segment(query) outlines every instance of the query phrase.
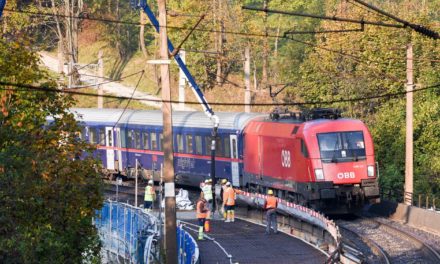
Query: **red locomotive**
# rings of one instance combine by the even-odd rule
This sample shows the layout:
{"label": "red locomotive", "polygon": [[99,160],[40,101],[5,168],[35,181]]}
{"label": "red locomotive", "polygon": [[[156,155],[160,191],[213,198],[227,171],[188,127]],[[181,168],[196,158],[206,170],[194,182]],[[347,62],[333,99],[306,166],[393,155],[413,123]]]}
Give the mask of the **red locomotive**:
{"label": "red locomotive", "polygon": [[372,138],[365,124],[359,120],[340,118],[340,114],[337,110],[329,109],[318,109],[306,115],[297,113],[271,114],[271,118],[267,119],[261,118],[250,121],[244,129],[243,186],[252,191],[263,192],[268,188],[276,189],[277,196],[330,213],[339,213],[359,207],[368,201],[373,203],[379,201],[379,193]]}

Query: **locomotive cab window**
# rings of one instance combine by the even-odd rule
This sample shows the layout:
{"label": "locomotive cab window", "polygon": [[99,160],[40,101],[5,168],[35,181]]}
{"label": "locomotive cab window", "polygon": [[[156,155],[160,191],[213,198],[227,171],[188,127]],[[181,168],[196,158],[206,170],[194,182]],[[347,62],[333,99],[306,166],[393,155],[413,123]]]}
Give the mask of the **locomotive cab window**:
{"label": "locomotive cab window", "polygon": [[322,133],[317,135],[319,145],[320,153],[322,161],[327,162],[356,161],[366,159],[365,146],[364,139],[362,131],[355,131],[351,132]]}
{"label": "locomotive cab window", "polygon": [[309,156],[308,152],[307,147],[303,139],[301,139],[301,151],[302,155],[306,158],[310,157]]}

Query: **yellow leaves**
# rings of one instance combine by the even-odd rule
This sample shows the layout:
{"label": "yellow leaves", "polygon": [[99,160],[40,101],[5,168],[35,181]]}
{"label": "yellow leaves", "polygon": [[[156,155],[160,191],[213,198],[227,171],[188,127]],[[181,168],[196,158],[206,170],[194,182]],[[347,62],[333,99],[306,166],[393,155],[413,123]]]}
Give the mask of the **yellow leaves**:
{"label": "yellow leaves", "polygon": [[34,173],[37,169],[37,165],[36,167],[37,163],[35,160],[34,160],[31,161],[32,166],[32,170]]}
{"label": "yellow leaves", "polygon": [[50,176],[48,172],[43,172],[41,175],[42,178],[47,181],[50,180]]}

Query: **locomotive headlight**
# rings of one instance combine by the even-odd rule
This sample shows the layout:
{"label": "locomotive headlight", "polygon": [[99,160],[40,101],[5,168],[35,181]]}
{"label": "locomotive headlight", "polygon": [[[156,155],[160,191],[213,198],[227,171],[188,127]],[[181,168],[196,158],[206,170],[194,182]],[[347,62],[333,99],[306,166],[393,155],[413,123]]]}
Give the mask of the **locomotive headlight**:
{"label": "locomotive headlight", "polygon": [[316,180],[324,180],[324,174],[322,169],[315,169],[315,174]]}
{"label": "locomotive headlight", "polygon": [[368,166],[367,169],[368,177],[374,177],[374,166]]}

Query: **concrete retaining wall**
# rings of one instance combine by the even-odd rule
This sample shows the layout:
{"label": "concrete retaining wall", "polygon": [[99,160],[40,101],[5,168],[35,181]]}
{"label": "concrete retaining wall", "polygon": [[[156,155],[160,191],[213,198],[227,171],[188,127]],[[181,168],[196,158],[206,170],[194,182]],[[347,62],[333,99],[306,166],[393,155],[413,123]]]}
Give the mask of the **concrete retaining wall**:
{"label": "concrete retaining wall", "polygon": [[381,203],[372,205],[368,211],[372,213],[393,219],[417,228],[421,228],[426,230],[440,235],[440,213],[435,213],[437,212],[427,210],[412,206],[408,206],[404,204],[387,201],[382,201]]}

